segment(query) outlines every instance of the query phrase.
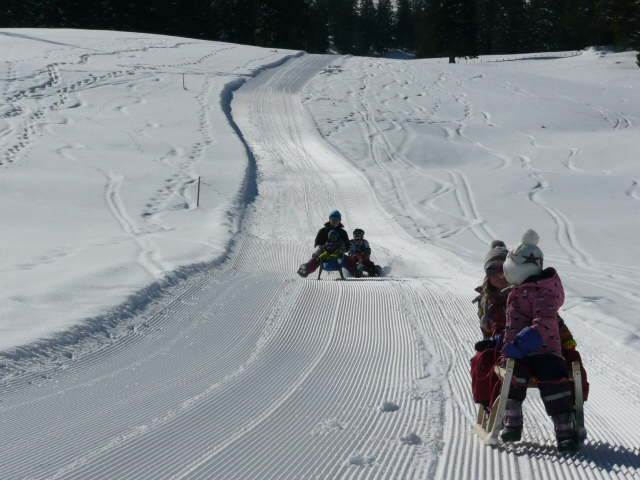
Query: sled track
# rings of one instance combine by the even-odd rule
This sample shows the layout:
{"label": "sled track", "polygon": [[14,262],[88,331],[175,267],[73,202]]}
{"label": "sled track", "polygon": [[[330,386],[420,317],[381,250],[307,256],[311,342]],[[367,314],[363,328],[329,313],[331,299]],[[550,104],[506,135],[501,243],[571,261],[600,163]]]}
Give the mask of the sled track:
{"label": "sled track", "polygon": [[[640,418],[635,397],[640,390],[639,377],[607,375],[615,365],[603,355],[585,355],[593,390],[585,408],[590,438],[580,458],[556,455],[549,422],[535,393],[526,404],[526,442],[516,447],[491,449],[482,445],[472,430],[474,415],[467,364],[478,332],[470,297],[447,289],[442,279],[452,278],[456,265],[410,237],[382,211],[368,182],[320,138],[299,100],[304,84],[331,62],[331,57],[303,56],[262,74],[237,91],[231,110],[258,165],[258,197],[248,210],[227,262],[210,272],[188,278],[179,294],[143,312],[127,333],[111,339],[94,351],[39,372],[13,378],[0,385],[0,478],[250,478],[449,478],[453,479],[536,478],[636,478],[640,473]],[[292,273],[310,253],[309,240],[331,207],[340,209],[351,227],[362,226],[375,247],[376,261],[384,265],[414,266],[423,276],[335,282],[336,274],[326,273],[321,281],[300,279]]]}

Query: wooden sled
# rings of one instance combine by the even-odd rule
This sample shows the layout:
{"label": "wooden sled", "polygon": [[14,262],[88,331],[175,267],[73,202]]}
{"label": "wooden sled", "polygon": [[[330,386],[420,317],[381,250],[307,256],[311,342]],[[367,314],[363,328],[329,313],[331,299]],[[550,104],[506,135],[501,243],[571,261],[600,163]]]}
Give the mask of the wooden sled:
{"label": "wooden sled", "polygon": [[[478,410],[477,421],[474,430],[486,445],[493,446],[497,445],[499,434],[501,430],[505,413],[508,396],[512,381],[515,363],[515,359],[508,359],[505,367],[496,367],[495,372],[502,380],[502,385],[500,394],[494,402],[490,414],[483,405],[478,405]],[[586,437],[586,430],[584,426],[584,417],[582,383],[580,364],[579,362],[573,362],[570,378],[574,385],[575,415],[576,430],[578,434],[577,440],[579,445],[582,446]],[[527,388],[537,388],[535,381],[530,381]]]}

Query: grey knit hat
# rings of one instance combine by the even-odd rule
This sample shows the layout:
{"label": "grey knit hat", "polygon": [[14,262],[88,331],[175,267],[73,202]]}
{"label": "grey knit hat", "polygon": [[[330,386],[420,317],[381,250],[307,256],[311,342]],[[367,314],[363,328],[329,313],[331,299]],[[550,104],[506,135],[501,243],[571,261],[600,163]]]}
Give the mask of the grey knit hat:
{"label": "grey knit hat", "polygon": [[486,271],[487,269],[492,263],[500,261],[504,262],[507,258],[508,250],[504,242],[500,240],[494,240],[491,244],[491,248],[485,258],[484,270]]}

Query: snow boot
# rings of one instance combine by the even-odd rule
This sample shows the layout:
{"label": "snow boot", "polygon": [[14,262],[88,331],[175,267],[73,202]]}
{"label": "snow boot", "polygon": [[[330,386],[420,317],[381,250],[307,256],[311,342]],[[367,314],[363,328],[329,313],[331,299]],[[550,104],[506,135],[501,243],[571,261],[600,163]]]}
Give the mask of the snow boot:
{"label": "snow boot", "polygon": [[302,278],[306,278],[308,275],[306,264],[301,264],[297,272]]}
{"label": "snow boot", "polygon": [[570,439],[558,440],[558,448],[558,453],[578,454],[580,447],[578,443],[575,439],[571,438]]}
{"label": "snow boot", "polygon": [[383,271],[381,266],[377,265],[376,264],[375,270],[375,274],[376,276],[381,277]]}
{"label": "snow boot", "polygon": [[580,448],[577,439],[577,433],[575,428],[574,415],[570,413],[566,413],[564,414],[556,415],[552,417],[555,427],[555,431],[558,448],[558,453],[565,453],[574,454],[578,452]]}
{"label": "snow boot", "polygon": [[521,440],[523,426],[522,405],[522,401],[511,400],[507,400],[504,419],[503,422],[504,428],[501,433],[501,440],[505,443],[513,443]]}
{"label": "snow boot", "polygon": [[355,272],[354,275],[357,278],[361,278],[365,269],[365,266],[361,263],[359,264],[358,264]]}

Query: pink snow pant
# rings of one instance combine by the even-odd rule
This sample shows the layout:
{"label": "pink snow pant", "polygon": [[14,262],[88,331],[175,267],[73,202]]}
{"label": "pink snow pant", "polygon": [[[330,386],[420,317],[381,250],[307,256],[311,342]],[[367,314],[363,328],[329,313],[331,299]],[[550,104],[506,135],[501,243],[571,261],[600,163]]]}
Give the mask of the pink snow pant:
{"label": "pink snow pant", "polygon": [[[348,256],[344,256],[343,261],[344,267],[350,274],[355,275],[357,269],[357,265],[352,258]],[[318,261],[317,257],[314,257],[305,264],[306,266],[307,273],[310,274],[317,270],[320,266],[320,262]]]}

